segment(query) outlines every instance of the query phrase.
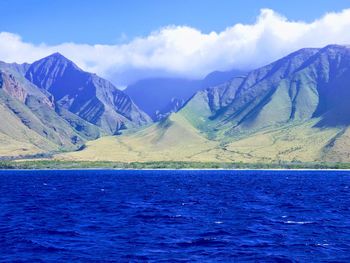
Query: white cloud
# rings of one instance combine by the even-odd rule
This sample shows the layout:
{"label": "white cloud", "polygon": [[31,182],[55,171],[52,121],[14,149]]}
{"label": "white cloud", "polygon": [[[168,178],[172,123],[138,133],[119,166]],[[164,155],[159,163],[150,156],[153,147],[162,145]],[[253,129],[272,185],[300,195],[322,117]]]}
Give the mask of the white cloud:
{"label": "white cloud", "polygon": [[131,81],[146,77],[165,75],[173,75],[194,78],[201,77],[213,70],[222,70],[234,68],[241,69],[252,69],[270,62],[298,49],[305,47],[322,47],[328,44],[350,44],[350,36],[348,32],[350,26],[350,8],[338,13],[330,13],[310,23],[299,21],[291,21],[269,9],[263,9],[254,24],[236,24],[221,32],[202,33],[197,29],[185,26],[168,26],[154,32],[144,38],[137,38],[125,44],[111,45],[93,45],[70,43],[65,43],[54,46],[44,44],[36,45],[25,42],[16,34],[5,32],[0,33],[0,60],[8,62],[32,62],[54,52],[59,52],[72,60],[84,69],[98,74],[111,80],[118,85],[124,85]]}

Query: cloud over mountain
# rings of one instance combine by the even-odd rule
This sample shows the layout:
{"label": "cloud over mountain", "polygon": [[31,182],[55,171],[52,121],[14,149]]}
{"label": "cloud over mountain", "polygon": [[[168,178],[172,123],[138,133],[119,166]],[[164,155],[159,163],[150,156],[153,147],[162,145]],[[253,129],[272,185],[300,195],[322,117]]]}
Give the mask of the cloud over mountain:
{"label": "cloud over mountain", "polygon": [[36,45],[25,41],[17,34],[6,32],[0,32],[0,60],[8,62],[32,62],[40,58],[55,52],[59,52],[70,58],[85,70],[94,72],[113,81],[116,85],[125,85],[135,80],[146,77],[167,75],[193,77],[201,77],[213,70],[224,70],[232,68],[243,69],[249,69],[261,66],[300,48],[307,47],[320,47],[330,44],[350,44],[350,36],[348,32],[350,25],[350,8],[338,13],[329,13],[318,19],[309,23],[301,21],[291,21],[270,9],[262,9],[254,24],[236,24],[220,32],[203,33],[196,29],[186,26],[168,26],[153,32],[146,37],[134,39],[128,43],[113,45],[93,45],[74,43],[64,43],[53,46],[45,44]]}

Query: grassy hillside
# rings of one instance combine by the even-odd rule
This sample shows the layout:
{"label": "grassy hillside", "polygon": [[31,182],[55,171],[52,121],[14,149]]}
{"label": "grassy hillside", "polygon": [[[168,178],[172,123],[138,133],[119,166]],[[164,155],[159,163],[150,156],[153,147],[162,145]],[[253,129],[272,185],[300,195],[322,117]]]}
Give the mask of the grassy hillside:
{"label": "grassy hillside", "polygon": [[60,159],[77,160],[112,161],[128,162],[139,161],[172,161],[176,160],[209,161],[213,158],[205,153],[215,148],[218,144],[217,142],[208,140],[193,127],[179,114],[174,114],[167,120],[153,125],[147,128],[134,133],[120,136],[113,136],[103,137],[94,141],[91,141],[86,144],[86,148],[80,151],[62,154],[56,157]]}
{"label": "grassy hillside", "polygon": [[6,123],[6,125],[0,125],[0,156],[10,156],[27,155],[41,153],[43,152],[57,150],[58,148],[55,144],[44,138],[34,131],[28,127],[11,111],[10,111],[0,103],[0,123]]}
{"label": "grassy hillside", "polygon": [[8,158],[9,157],[15,157],[29,155],[33,155],[37,154],[42,153],[44,152],[42,148],[40,148],[33,143],[21,140],[16,140],[3,133],[0,133],[0,156],[4,158],[4,157]]}
{"label": "grassy hillside", "polygon": [[[171,116],[169,120],[151,126],[136,133],[128,135],[104,137],[87,143],[85,148],[80,151],[57,155],[56,158],[62,160],[97,161],[130,162],[165,161],[215,162],[273,163],[278,162],[321,162],[325,160],[332,161],[330,152],[330,145],[342,145],[341,140],[345,139],[341,128],[315,128],[316,120],[312,122],[281,126],[280,128],[268,129],[249,135],[232,137],[229,141],[215,140],[208,139],[205,134],[194,128],[186,118],[180,112]],[[350,158],[342,158],[341,161],[348,162]]]}
{"label": "grassy hillside", "polygon": [[[106,117],[118,114],[117,105],[124,109],[122,116],[130,121],[139,119],[141,125],[140,112],[132,110],[132,103],[128,97],[117,91],[110,83],[97,78],[92,79],[94,85],[85,87],[84,91],[80,90],[81,79],[77,77],[78,85],[73,86],[68,77],[71,71],[80,76],[87,75],[60,55],[55,55],[43,60],[44,68],[50,68],[52,63],[59,69],[67,70],[56,76],[57,71],[52,71],[53,76],[57,77],[57,84],[50,83],[53,77],[37,75],[38,84],[54,93],[59,100],[60,107],[56,107],[41,90],[36,89],[22,77],[17,82],[8,74],[3,74],[3,91],[0,90],[0,113],[4,112],[1,117],[6,125],[0,125],[0,134],[5,146],[1,154],[11,154],[23,151],[36,153],[39,149],[48,151],[80,149],[78,151],[58,154],[54,157],[58,160],[77,161],[107,161],[120,163],[143,162],[161,162],[264,163],[295,163],[350,162],[350,107],[348,101],[350,94],[349,86],[350,78],[350,48],[343,46],[331,45],[321,49],[302,49],[268,65],[252,71],[246,75],[234,78],[219,85],[198,92],[177,112],[157,123],[150,124],[146,120],[148,127],[128,126],[124,119]],[[41,72],[42,66],[39,62],[35,71]],[[119,134],[97,139],[100,135]],[[100,99],[97,104],[90,105],[96,98]],[[37,97],[46,98],[45,104]],[[147,103],[153,104],[153,96]],[[76,98],[75,102],[67,99],[72,97]],[[101,128],[108,126],[107,132]],[[100,87],[96,93],[94,87]],[[6,143],[10,145],[6,151]],[[63,90],[62,84],[67,84]]]}
{"label": "grassy hillside", "polygon": [[289,126],[283,126],[277,129],[262,131],[251,136],[236,140],[226,145],[227,151],[230,151],[232,160],[248,162],[264,162],[269,163],[277,161],[290,162],[319,162],[324,161],[324,153],[326,148],[333,139],[337,136],[341,129],[333,128],[323,129],[313,128],[314,122],[308,122],[310,123],[297,124]]}

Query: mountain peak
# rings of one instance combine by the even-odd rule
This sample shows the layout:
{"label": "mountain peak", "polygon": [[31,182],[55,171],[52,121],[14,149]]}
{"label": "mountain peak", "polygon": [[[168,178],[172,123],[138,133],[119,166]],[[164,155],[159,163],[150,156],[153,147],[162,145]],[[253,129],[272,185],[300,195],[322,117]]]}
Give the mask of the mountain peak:
{"label": "mountain peak", "polygon": [[50,68],[54,67],[55,68],[59,68],[66,69],[67,67],[74,68],[74,69],[80,71],[84,71],[78,67],[75,63],[60,53],[58,52],[56,52],[35,62],[31,65],[31,68],[39,66],[41,66],[45,68]]}
{"label": "mountain peak", "polygon": [[75,62],[73,62],[60,53],[58,52],[56,52],[40,60],[43,61],[48,61],[46,60],[56,61],[62,63],[69,64],[67,63],[76,65],[73,63]]}
{"label": "mountain peak", "polygon": [[59,52],[55,52],[51,55],[57,55],[61,56],[63,55]]}

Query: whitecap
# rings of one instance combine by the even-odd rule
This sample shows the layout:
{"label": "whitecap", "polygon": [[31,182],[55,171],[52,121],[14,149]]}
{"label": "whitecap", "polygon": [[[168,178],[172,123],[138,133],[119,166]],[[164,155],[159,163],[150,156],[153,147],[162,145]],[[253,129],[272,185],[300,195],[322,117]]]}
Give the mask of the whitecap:
{"label": "whitecap", "polygon": [[283,223],[290,224],[311,224],[314,222],[310,221],[293,221],[289,220]]}
{"label": "whitecap", "polygon": [[327,243],[317,243],[316,246],[329,246],[329,244]]}

